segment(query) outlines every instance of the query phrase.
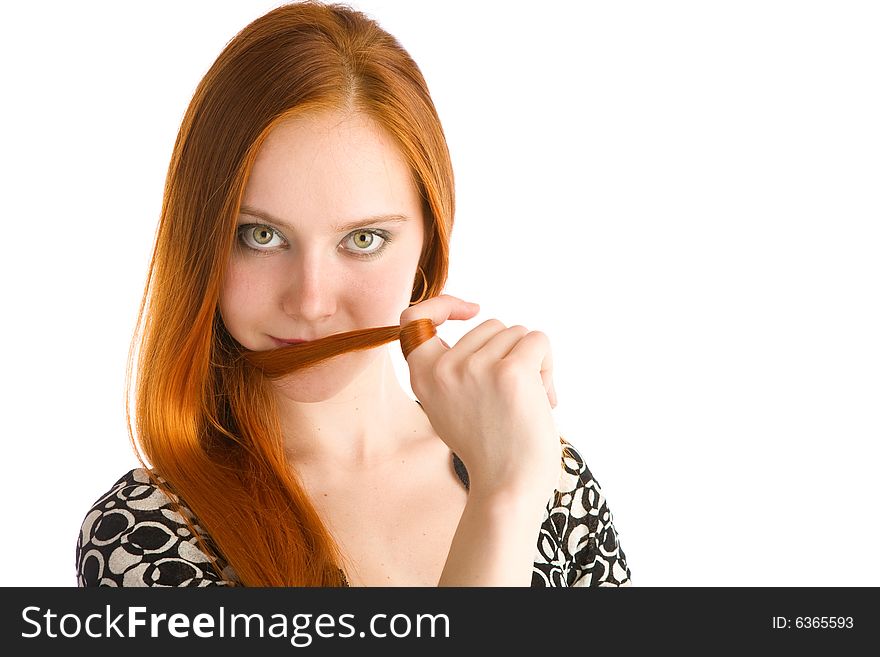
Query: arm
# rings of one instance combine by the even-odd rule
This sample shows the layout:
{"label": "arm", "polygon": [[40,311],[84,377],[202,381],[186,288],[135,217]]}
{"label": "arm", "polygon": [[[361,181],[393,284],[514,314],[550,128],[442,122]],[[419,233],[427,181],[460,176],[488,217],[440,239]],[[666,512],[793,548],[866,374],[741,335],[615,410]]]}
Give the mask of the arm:
{"label": "arm", "polygon": [[610,510],[605,506],[600,514],[601,529],[589,535],[581,550],[576,554],[573,562],[578,574],[571,586],[575,587],[624,586],[632,586],[631,575],[625,554],[620,546]]}
{"label": "arm", "polygon": [[76,562],[77,582],[79,587],[102,586],[131,587],[166,586],[192,586],[197,587],[227,585],[232,583],[217,574],[177,509],[189,510],[175,504],[157,487],[151,483],[143,470],[136,469],[123,476],[111,490],[95,503],[85,516],[76,546]]}
{"label": "arm", "polygon": [[574,450],[577,475],[577,484],[572,492],[569,516],[561,538],[562,547],[571,557],[571,568],[575,575],[570,587],[632,586],[631,573],[614,525],[612,513],[600,486],[579,454]]}
{"label": "arm", "polygon": [[453,540],[438,586],[530,586],[536,549],[536,538],[539,534],[547,502],[532,494],[500,494],[482,495],[471,491]]}

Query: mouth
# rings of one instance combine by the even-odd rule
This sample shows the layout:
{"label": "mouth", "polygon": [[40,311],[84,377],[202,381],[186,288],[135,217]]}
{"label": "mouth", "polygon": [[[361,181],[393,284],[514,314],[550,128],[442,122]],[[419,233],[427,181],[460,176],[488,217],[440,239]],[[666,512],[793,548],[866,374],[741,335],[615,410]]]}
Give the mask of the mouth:
{"label": "mouth", "polygon": [[302,343],[307,342],[306,340],[296,339],[284,340],[286,339],[279,339],[272,336],[269,336],[275,343],[278,347],[290,346],[289,345]]}

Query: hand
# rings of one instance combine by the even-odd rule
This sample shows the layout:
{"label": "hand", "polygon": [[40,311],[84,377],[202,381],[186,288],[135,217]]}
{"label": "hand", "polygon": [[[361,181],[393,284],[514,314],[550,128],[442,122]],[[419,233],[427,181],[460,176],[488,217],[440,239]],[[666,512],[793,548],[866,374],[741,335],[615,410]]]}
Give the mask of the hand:
{"label": "hand", "polygon": [[[560,439],[551,410],[557,404],[552,378],[552,358],[549,342],[545,334],[518,325],[508,328],[497,319],[489,319],[467,333],[451,348],[436,335],[413,350],[407,358],[411,386],[438,435],[463,461],[470,477],[470,495],[533,494],[546,504],[559,482],[562,455]],[[448,319],[471,319],[480,307],[444,293],[408,308],[401,314],[400,326],[421,318],[429,318],[436,327]]]}

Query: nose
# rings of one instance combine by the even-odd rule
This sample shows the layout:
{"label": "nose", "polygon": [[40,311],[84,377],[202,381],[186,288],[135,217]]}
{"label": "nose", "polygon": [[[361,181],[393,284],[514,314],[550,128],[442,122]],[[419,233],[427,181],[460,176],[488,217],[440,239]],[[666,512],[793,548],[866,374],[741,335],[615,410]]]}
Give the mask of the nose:
{"label": "nose", "polygon": [[333,275],[331,264],[323,260],[318,253],[299,251],[288,271],[288,281],[284,290],[283,307],[286,314],[305,323],[318,322],[334,314],[336,307],[336,299],[335,286],[337,277]]}

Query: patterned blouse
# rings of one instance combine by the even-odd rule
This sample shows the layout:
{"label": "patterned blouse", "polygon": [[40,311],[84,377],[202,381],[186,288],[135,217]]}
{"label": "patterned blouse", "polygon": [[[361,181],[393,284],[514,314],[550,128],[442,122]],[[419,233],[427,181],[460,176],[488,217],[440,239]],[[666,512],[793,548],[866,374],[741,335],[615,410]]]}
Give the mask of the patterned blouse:
{"label": "patterned blouse", "polygon": [[[217,572],[190,532],[180,512],[188,514],[195,528],[206,540],[211,541],[183,500],[175,497],[176,507],[162,490],[151,482],[145,470],[138,468],[128,472],[94,503],[84,518],[76,547],[77,582],[79,586],[209,586],[238,584],[233,568],[221,561]],[[536,546],[531,587],[631,586],[630,572],[613,523],[613,518],[599,485],[575,448],[566,442],[571,455],[564,458],[564,468],[557,491],[561,494],[548,502]],[[469,490],[469,478],[463,462],[452,452],[452,466],[465,488]]]}

